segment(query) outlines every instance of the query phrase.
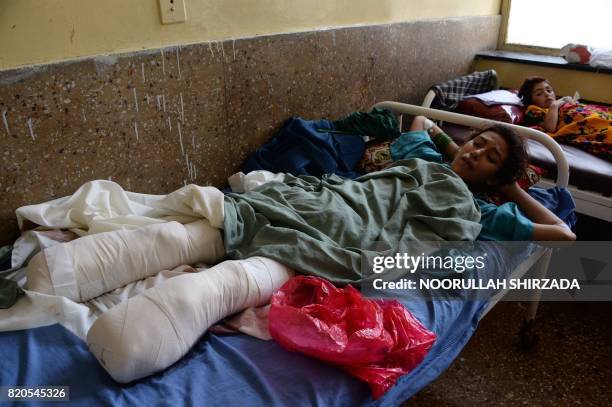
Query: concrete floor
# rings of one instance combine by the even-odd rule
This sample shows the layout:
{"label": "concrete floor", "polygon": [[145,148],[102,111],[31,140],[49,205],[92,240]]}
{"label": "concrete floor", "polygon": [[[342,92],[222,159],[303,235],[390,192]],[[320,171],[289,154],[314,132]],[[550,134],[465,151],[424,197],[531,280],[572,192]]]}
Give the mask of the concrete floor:
{"label": "concrete floor", "polygon": [[457,359],[438,379],[407,402],[405,406],[563,406],[612,406],[612,302],[602,303],[542,303],[538,312],[536,330],[539,336],[539,342],[533,350],[527,352],[518,349],[518,333],[524,312],[520,303],[502,302],[497,305],[481,322],[475,334]]}

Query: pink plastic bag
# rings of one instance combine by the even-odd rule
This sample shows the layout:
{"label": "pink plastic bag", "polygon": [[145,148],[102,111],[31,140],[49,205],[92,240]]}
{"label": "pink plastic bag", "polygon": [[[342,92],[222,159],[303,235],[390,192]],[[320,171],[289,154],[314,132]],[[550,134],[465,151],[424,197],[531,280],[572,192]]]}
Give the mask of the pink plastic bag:
{"label": "pink plastic bag", "polygon": [[287,349],[304,353],[338,365],[354,376],[369,384],[374,399],[380,398],[394,384],[400,376],[408,373],[421,362],[435,341],[436,335],[428,330],[399,302],[367,299],[358,291],[349,285],[342,289],[337,288],[327,281],[316,277],[298,276],[288,281],[273,295],[269,315],[269,329],[272,337]]}

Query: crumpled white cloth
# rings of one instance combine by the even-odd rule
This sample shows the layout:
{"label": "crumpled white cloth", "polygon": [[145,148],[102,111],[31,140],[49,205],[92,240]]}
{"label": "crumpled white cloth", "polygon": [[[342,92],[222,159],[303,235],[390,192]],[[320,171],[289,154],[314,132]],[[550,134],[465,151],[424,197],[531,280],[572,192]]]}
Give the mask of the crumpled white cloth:
{"label": "crumpled white cloth", "polygon": [[612,49],[594,48],[591,54],[590,65],[594,67],[605,68],[612,69]]}
{"label": "crumpled white cloth", "polygon": [[568,44],[561,49],[561,54],[569,63],[588,64],[593,67],[600,68],[605,68],[612,69],[612,49],[591,47],[586,45],[578,44]]}
{"label": "crumpled white cloth", "polygon": [[150,195],[126,191],[117,183],[105,180],[98,180],[85,183],[74,194],[47,202],[18,208],[16,212],[18,222],[21,227],[25,218],[39,225],[51,228],[80,228],[88,230],[89,234],[129,227],[137,227],[153,223],[174,220],[183,223],[188,223],[204,217],[209,220],[214,227],[222,228],[223,220],[223,193],[214,187],[204,187],[192,184],[183,187],[167,195]]}
{"label": "crumpled white cloth", "polygon": [[[216,188],[187,185],[167,195],[150,195],[126,191],[114,181],[96,180],[85,183],[74,194],[47,202],[21,207],[16,210],[18,225],[23,228],[25,220],[49,229],[68,229],[78,235],[87,235],[114,230],[133,229],[152,224],[174,221],[185,224],[206,218],[214,228],[222,229],[224,217],[223,203],[224,199],[223,193]],[[60,296],[47,295],[26,290],[26,295],[22,296],[15,305],[8,309],[0,310],[0,331],[26,329],[60,323],[78,336],[84,339],[89,327],[100,313],[86,303],[80,304]],[[23,272],[18,269],[40,250],[60,242],[47,237],[47,231],[33,230],[24,233],[15,243],[12,256],[12,268],[16,271],[9,276],[22,286],[26,283]],[[149,283],[135,282],[120,289],[135,295],[145,289],[168,278],[166,273],[144,280]],[[93,301],[105,302],[103,296]],[[115,294],[115,299],[127,297]]]}
{"label": "crumpled white cloth", "polygon": [[[50,229],[69,229],[78,231],[82,234],[91,234],[121,229],[132,229],[151,224],[172,221],[185,224],[204,218],[215,228],[222,229],[224,220],[223,193],[215,187],[203,187],[192,184],[181,188],[167,195],[149,195],[126,191],[117,183],[105,180],[98,180],[85,183],[74,194],[47,202],[18,208],[15,213],[21,230],[25,220]],[[16,268],[22,265],[39,249],[36,232],[25,234],[15,242],[12,258],[12,267]]]}
{"label": "crumpled white cloth", "polygon": [[257,171],[253,171],[245,175],[242,171],[234,174],[227,179],[233,192],[241,193],[251,191],[259,187],[260,186],[270,182],[283,182],[285,177],[285,173],[274,173],[264,170]]}
{"label": "crumpled white cloth", "polygon": [[[96,180],[85,183],[74,194],[47,202],[21,207],[16,210],[19,227],[23,228],[25,220],[49,229],[67,229],[80,236],[115,230],[132,229],[151,224],[173,221],[186,224],[206,217],[213,227],[222,229],[224,217],[223,204],[224,194],[216,188],[187,185],[167,195],[150,195],[126,191],[117,183],[105,180]],[[0,331],[27,329],[59,323],[84,340],[87,332],[99,315],[120,303],[170,278],[185,273],[176,269],[163,271],[154,276],[127,285],[83,303],[74,302],[64,297],[39,293],[27,290],[13,307],[0,310]],[[16,280],[22,288],[25,284],[25,269],[21,268],[37,251],[62,242],[49,237],[49,231],[31,230],[24,233],[14,244],[12,256],[12,273],[4,277]],[[249,181],[240,183],[242,190],[250,190],[268,181],[282,181],[285,174],[274,174],[267,171],[256,171],[243,176],[235,175],[240,179]]]}

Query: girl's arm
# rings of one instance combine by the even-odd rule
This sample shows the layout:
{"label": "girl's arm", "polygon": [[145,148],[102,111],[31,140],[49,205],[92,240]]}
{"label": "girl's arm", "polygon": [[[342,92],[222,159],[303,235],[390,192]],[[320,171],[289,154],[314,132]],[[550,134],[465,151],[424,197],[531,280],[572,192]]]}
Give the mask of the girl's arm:
{"label": "girl's arm", "polygon": [[[410,127],[410,131],[415,131],[426,130],[429,136],[435,144],[435,140],[437,136],[441,134],[446,134],[440,128],[424,116],[415,116],[412,123]],[[448,160],[452,160],[459,149],[459,146],[453,141],[452,141],[446,145],[446,146],[441,152]],[[426,121],[432,124],[431,128],[425,129]]]}
{"label": "girl's arm", "polygon": [[548,111],[544,117],[544,121],[543,126],[546,131],[551,133],[557,130],[559,108],[565,103],[574,99],[567,97],[562,98],[554,101],[551,105]]}
{"label": "girl's arm", "polygon": [[515,183],[499,186],[499,191],[509,200],[515,202],[522,211],[526,214],[528,218],[534,222],[534,228],[532,238],[535,241],[572,241],[576,240],[576,236],[567,226],[562,220],[532,197]]}

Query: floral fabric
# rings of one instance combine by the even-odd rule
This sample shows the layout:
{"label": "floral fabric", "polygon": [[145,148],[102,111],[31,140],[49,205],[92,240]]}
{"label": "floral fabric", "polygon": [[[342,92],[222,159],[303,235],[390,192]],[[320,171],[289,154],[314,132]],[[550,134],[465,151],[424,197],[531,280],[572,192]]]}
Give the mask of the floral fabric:
{"label": "floral fabric", "polygon": [[524,124],[538,129],[548,134],[560,143],[567,144],[584,150],[601,158],[612,161],[612,108],[608,107],[575,103],[565,103],[559,109],[559,117],[557,127],[554,132],[546,132],[543,128],[544,118],[548,110],[534,105],[528,106],[525,115]]}

